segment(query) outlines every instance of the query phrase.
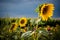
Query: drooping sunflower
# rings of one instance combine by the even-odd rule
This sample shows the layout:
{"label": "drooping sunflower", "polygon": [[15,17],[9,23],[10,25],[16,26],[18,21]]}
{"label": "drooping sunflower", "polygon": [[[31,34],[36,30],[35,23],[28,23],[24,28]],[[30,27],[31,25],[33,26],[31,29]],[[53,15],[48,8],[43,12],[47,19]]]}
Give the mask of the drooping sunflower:
{"label": "drooping sunflower", "polygon": [[11,28],[10,26],[9,32],[15,31],[16,30],[18,26],[17,23],[12,23]]}
{"label": "drooping sunflower", "polygon": [[41,20],[46,20],[47,22],[48,18],[51,18],[49,17],[53,16],[54,5],[52,4],[41,4],[43,5],[39,6],[38,11],[39,14],[37,15],[39,16],[43,19]]}
{"label": "drooping sunflower", "polygon": [[22,27],[26,26],[27,22],[27,18],[23,17],[22,17],[19,22],[20,27]]}

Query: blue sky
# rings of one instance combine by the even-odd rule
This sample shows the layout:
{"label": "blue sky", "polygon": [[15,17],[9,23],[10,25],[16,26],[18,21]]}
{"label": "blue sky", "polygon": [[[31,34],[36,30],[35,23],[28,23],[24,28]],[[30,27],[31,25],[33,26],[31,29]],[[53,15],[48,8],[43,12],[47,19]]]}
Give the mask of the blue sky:
{"label": "blue sky", "polygon": [[35,18],[39,15],[35,12],[36,7],[40,4],[47,3],[53,3],[55,6],[54,14],[53,17],[55,18],[59,18],[60,16],[60,6],[59,2],[60,2],[59,0],[0,0],[0,17],[31,17]]}

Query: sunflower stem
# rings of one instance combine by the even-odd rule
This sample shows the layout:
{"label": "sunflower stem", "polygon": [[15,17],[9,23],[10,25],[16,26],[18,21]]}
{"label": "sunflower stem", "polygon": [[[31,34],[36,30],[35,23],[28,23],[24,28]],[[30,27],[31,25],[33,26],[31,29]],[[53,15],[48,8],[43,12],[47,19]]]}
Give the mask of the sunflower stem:
{"label": "sunflower stem", "polygon": [[38,14],[38,19],[39,17],[39,12]]}

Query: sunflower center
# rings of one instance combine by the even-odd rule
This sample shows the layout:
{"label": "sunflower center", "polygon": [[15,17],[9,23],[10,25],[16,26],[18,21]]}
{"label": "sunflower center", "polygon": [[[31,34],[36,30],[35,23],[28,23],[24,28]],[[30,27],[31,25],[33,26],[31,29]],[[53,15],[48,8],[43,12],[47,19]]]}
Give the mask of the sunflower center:
{"label": "sunflower center", "polygon": [[43,14],[46,14],[48,10],[48,6],[45,6],[45,8],[43,8]]}
{"label": "sunflower center", "polygon": [[26,21],[23,20],[21,20],[21,24],[22,24]]}

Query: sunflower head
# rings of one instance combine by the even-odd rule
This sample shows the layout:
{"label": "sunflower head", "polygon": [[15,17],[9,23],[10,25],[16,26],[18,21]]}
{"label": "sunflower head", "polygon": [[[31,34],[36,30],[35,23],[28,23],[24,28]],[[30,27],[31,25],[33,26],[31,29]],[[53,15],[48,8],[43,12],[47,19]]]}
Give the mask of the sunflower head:
{"label": "sunflower head", "polygon": [[38,15],[43,19],[41,20],[46,20],[47,22],[48,18],[51,18],[49,17],[53,16],[54,5],[52,4],[43,4],[40,6],[39,6],[38,10],[39,8],[38,12],[39,14]]}
{"label": "sunflower head", "polygon": [[16,30],[18,26],[17,27],[17,23],[12,23],[11,28],[10,27],[9,32],[15,31]]}
{"label": "sunflower head", "polygon": [[22,27],[26,26],[27,22],[27,18],[23,17],[22,17],[19,22],[20,27]]}

